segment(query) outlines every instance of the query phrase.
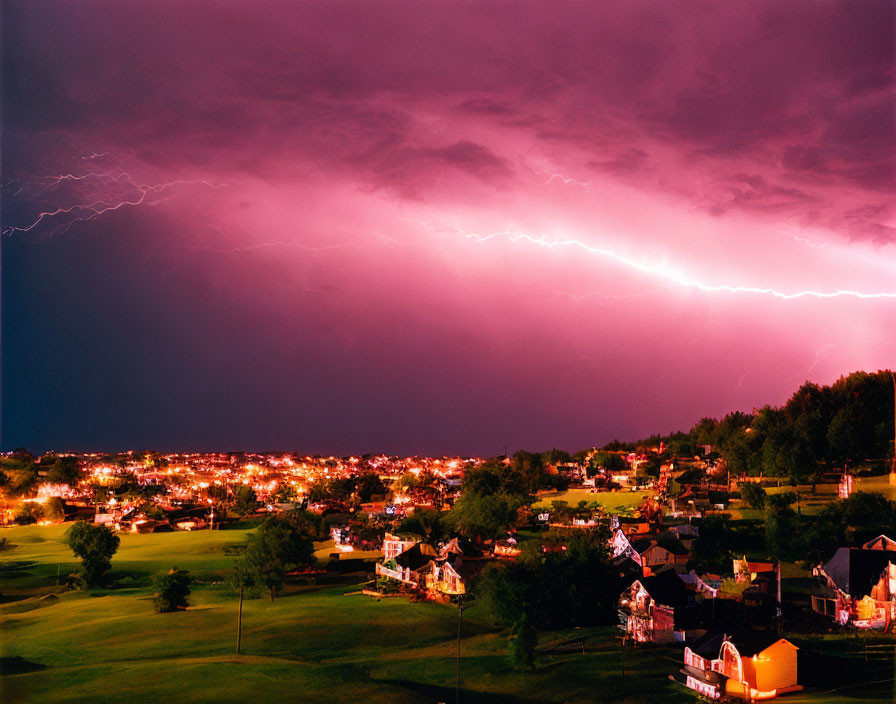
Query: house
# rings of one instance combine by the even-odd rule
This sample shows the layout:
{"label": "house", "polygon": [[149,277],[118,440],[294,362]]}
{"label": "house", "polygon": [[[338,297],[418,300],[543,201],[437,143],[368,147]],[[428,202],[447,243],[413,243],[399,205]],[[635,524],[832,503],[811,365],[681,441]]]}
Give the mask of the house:
{"label": "house", "polygon": [[844,472],[838,484],[838,498],[843,499],[847,499],[852,494],[854,485],[854,477],[847,472]]}
{"label": "house", "polygon": [[434,595],[439,594],[447,596],[466,594],[466,580],[459,570],[459,565],[455,566],[452,561],[446,560],[441,562],[431,562],[425,577],[425,584],[427,591]]}
{"label": "house", "polygon": [[428,598],[439,600],[446,600],[450,597],[465,594],[469,586],[490,558],[471,542],[463,538],[455,537],[442,547],[438,557],[421,571],[423,575]]}
{"label": "house", "polygon": [[130,531],[136,533],[152,533],[171,532],[173,529],[167,520],[153,520],[144,518],[132,521]]}
{"label": "house", "polygon": [[710,631],[684,650],[684,666],[680,671],[686,686],[710,699],[719,699],[723,697],[739,698],[751,701],[770,699],[782,694],[801,690],[802,686],[798,684],[797,667],[797,647],[773,633],[761,631],[744,631],[730,636],[716,631]]}
{"label": "house", "polygon": [[[614,559],[623,555],[632,556],[635,551],[628,536],[621,528],[614,531],[610,541],[610,547],[611,555]],[[640,556],[636,560],[640,565]]]}
{"label": "house", "polygon": [[742,559],[733,559],[733,571],[736,583],[747,582],[753,583],[760,575],[776,574],[776,564],[771,562],[749,561],[745,557]]}
{"label": "house", "polygon": [[386,533],[384,537],[382,546],[384,562],[392,559],[401,553],[413,546],[418,541],[395,536],[390,533]]}
{"label": "house", "polygon": [[684,613],[688,607],[694,607],[694,599],[686,584],[674,570],[665,570],[659,574],[635,580],[620,596],[619,605],[620,627],[637,642],[666,643],[685,640]]}
{"label": "house", "polygon": [[709,577],[704,578],[698,575],[693,569],[686,573],[678,573],[678,575],[685,584],[699,597],[713,599],[717,598],[719,594],[719,588],[708,581]]}
{"label": "house", "polygon": [[[814,611],[831,616],[842,625],[850,624],[858,628],[887,628],[896,615],[896,551],[873,547],[869,549],[840,547],[828,562],[815,568],[812,574],[822,579],[823,585],[812,597],[812,607]],[[873,545],[880,545],[878,537],[869,543]]]}
{"label": "house", "polygon": [[611,557],[615,559],[624,555],[628,556],[635,562],[645,568],[645,575],[669,564],[679,570],[684,570],[690,557],[690,550],[678,539],[674,533],[668,531],[654,537],[648,534],[637,536],[627,534],[623,528],[619,528],[614,532],[610,541],[610,549]]}
{"label": "house", "polygon": [[637,539],[631,543],[633,551],[632,557],[644,567],[654,571],[663,566],[670,565],[678,569],[684,569],[690,557],[690,553],[677,538],[665,534],[661,539],[648,537]]}
{"label": "house", "polygon": [[434,549],[430,546],[422,543],[414,543],[412,546],[391,558],[387,558],[376,564],[375,571],[377,575],[393,579],[413,587],[418,587],[423,585],[427,568],[436,556]]}
{"label": "house", "polygon": [[684,524],[669,526],[668,530],[675,534],[676,537],[680,540],[692,540],[699,537],[699,529],[697,525],[690,523],[684,523]]}
{"label": "house", "polygon": [[516,539],[512,537],[505,540],[497,540],[494,547],[494,554],[496,557],[511,558],[517,557],[521,552],[520,548],[518,547]]}

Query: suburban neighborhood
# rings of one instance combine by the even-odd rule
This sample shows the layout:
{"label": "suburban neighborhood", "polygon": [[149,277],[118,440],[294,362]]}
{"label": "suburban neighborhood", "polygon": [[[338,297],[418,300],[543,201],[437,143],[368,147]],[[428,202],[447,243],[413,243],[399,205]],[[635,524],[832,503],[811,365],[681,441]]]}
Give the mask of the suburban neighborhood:
{"label": "suburban neighborhood", "polygon": [[[615,631],[624,672],[625,655],[664,659],[668,686],[713,700],[763,700],[845,686],[850,668],[874,673],[881,656],[893,657],[896,634],[896,503],[884,496],[896,494],[896,476],[887,460],[850,468],[828,468],[796,480],[736,469],[741,439],[751,437],[762,416],[702,422],[692,432],[628,446],[594,448],[571,455],[559,450],[494,457],[315,457],[276,453],[159,454],[131,452],[107,455],[6,453],[2,456],[4,544],[15,555],[18,531],[62,529],[66,537],[79,527],[133,541],[174,539],[163,534],[246,535],[248,542],[227,547],[234,567],[228,578],[242,596],[282,596],[325,583],[355,585],[346,598],[401,604],[411,612],[426,603],[458,612],[461,647],[464,609],[505,629],[512,665],[525,670],[552,656],[537,644],[559,629],[588,625]],[[34,594],[114,587],[107,557],[93,583],[74,573],[34,592],[10,590],[5,598],[13,603]],[[862,664],[833,655],[843,643],[861,647]],[[587,657],[587,640],[571,641]]]}

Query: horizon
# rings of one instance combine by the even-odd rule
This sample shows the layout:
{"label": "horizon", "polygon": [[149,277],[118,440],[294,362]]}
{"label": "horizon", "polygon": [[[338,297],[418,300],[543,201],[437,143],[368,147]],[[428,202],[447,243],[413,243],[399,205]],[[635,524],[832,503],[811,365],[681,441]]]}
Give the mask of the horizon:
{"label": "horizon", "polygon": [[[484,454],[449,452],[432,453],[428,452],[404,453],[368,450],[361,452],[338,454],[323,452],[303,452],[299,450],[277,449],[174,449],[170,448],[84,449],[45,448],[38,451],[26,447],[6,448],[2,452],[13,453],[22,450],[35,455],[44,455],[58,453],[67,453],[84,455],[97,454],[134,454],[151,452],[161,454],[219,454],[298,455],[306,457],[332,457],[336,458],[374,456],[440,458],[438,457],[490,459],[501,457],[511,457],[517,452],[548,452],[553,449],[567,452],[571,455],[584,451],[602,448],[615,443],[626,445],[642,443],[654,437],[665,437],[680,433],[687,434],[700,420],[711,416],[700,416],[687,429],[683,427],[665,432],[658,431],[634,439],[622,438],[615,438],[583,447],[578,449],[553,445],[549,448],[518,448],[512,453],[508,447],[506,453]],[[893,371],[889,369],[879,369],[874,372],[866,370],[855,370],[839,376],[836,381],[857,373],[875,374],[880,373],[889,373],[892,377]],[[731,413],[742,412],[750,415],[757,409],[755,407],[749,411],[734,408],[718,417],[717,420]],[[783,401],[776,404],[762,404],[776,409],[784,405]],[[798,388],[813,382],[806,380]],[[894,379],[894,394],[896,394],[896,379]]]}

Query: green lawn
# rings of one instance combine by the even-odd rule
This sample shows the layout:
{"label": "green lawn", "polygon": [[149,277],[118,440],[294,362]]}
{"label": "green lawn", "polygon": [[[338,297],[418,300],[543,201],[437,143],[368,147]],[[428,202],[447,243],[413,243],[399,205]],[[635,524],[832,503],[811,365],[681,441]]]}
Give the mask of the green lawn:
{"label": "green lawn", "polygon": [[647,497],[651,496],[653,492],[631,491],[626,490],[618,491],[604,491],[592,492],[586,489],[572,489],[562,492],[555,491],[547,492],[539,492],[537,502],[532,506],[549,508],[552,501],[557,500],[567,501],[571,507],[575,507],[581,501],[600,503],[607,511],[613,511],[636,507]]}
{"label": "green lawn", "polygon": [[[237,599],[221,580],[234,559],[232,548],[245,540],[247,530],[124,536],[112,567],[120,586],[92,593],[63,591],[56,586],[57,564],[63,574],[77,566],[62,540],[63,526],[10,528],[0,533],[16,546],[0,554],[0,657],[44,669],[5,675],[0,682],[0,702],[255,702],[260,701],[417,703],[454,702],[457,609],[453,606],[410,602],[403,598],[374,599],[350,594],[371,576],[372,562],[346,561],[360,556],[350,553],[339,560],[352,571],[341,576],[328,572],[319,584],[296,584],[277,600],[247,600],[244,605],[242,656],[235,656]],[[614,628],[578,629],[541,635],[538,668],[533,672],[514,671],[506,657],[506,634],[492,626],[475,602],[464,610],[461,668],[461,702],[696,702],[694,695],[667,680],[680,664],[679,648],[628,649],[625,655],[626,676],[622,678],[619,646]],[[197,577],[188,611],[158,615],[152,611],[149,582],[151,574],[175,564]],[[801,695],[799,702],[858,702],[842,691]],[[560,642],[583,638],[586,652],[559,651]],[[327,554],[332,546],[319,544],[320,552]]]}
{"label": "green lawn", "polygon": [[[2,532],[16,547],[0,554],[0,628],[3,634],[0,656],[46,668],[3,677],[1,701],[60,702],[182,701],[186,702],[327,701],[400,703],[454,701],[457,610],[451,606],[349,595],[371,576],[372,563],[348,563],[355,572],[314,585],[293,585],[286,595],[275,600],[248,600],[244,603],[243,656],[235,656],[237,601],[221,580],[234,559],[232,547],[244,541],[247,530],[123,536],[112,566],[120,586],[92,593],[63,591],[56,586],[57,564],[64,575],[78,566],[62,540],[63,526],[10,528]],[[621,679],[618,645],[614,629],[584,629],[543,635],[539,667],[534,673],[514,671],[506,658],[506,638],[474,604],[465,610],[462,646],[462,701],[502,702],[521,701],[695,701],[666,679],[675,666],[665,650],[629,652],[626,658],[627,678]],[[152,611],[149,576],[174,564],[197,577],[188,611],[159,615]],[[556,643],[573,637],[586,639],[586,653],[549,654]],[[327,556],[333,546],[322,542],[318,551]],[[365,555],[348,553],[339,562]]]}
{"label": "green lawn", "polygon": [[[789,484],[786,479],[780,479],[780,486],[770,486],[765,488],[768,494],[775,494],[787,492],[799,492],[800,498],[800,511],[808,515],[814,515],[821,512],[825,506],[838,498],[838,484],[818,484],[813,495],[811,485],[799,485],[795,488]],[[854,490],[882,494],[891,500],[896,500],[896,485],[891,485],[887,475],[876,477],[856,477]],[[740,502],[735,502],[732,506],[732,517],[736,519],[760,519],[764,518],[764,511],[747,508]]]}

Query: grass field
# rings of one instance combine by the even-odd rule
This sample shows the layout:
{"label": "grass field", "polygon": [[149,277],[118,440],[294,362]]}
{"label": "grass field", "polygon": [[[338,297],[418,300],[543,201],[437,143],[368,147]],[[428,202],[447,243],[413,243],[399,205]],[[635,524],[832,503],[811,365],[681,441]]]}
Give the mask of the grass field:
{"label": "grass field", "polygon": [[[799,506],[801,512],[811,516],[820,512],[827,504],[837,499],[838,489],[837,484],[818,484],[813,494],[811,485],[799,485],[795,487],[791,486],[785,479],[780,479],[780,486],[766,486],[766,493],[771,494],[790,492],[799,492],[800,497]],[[891,485],[887,475],[876,477],[856,477],[854,490],[882,494],[890,500],[896,500],[896,485]],[[762,510],[751,509],[736,501],[732,508],[732,517],[736,519],[761,519],[765,516]]]}
{"label": "grass field", "polygon": [[[3,676],[0,700],[38,702],[110,702],[158,700],[188,702],[306,701],[427,702],[454,701],[457,610],[452,606],[409,602],[403,598],[374,599],[350,594],[372,576],[372,562],[357,560],[365,554],[345,554],[355,571],[333,578],[340,583],[293,585],[284,597],[244,602],[243,655],[235,656],[237,599],[222,581],[234,559],[232,548],[245,540],[247,530],[124,536],[112,564],[118,587],[92,592],[64,592],[56,586],[57,570],[64,576],[78,565],[62,541],[63,526],[6,528],[1,534],[16,546],[2,553],[0,623],[3,635],[0,656],[19,659],[18,669],[40,665],[42,669]],[[618,644],[613,629],[586,629],[548,634],[542,638],[539,668],[533,673],[514,671],[506,658],[506,636],[492,626],[475,605],[465,610],[461,661],[462,701],[596,701],[634,697],[631,701],[694,701],[665,678],[675,668],[664,650],[626,653],[627,678],[621,678]],[[197,577],[188,611],[158,615],[152,611],[150,576],[174,564]],[[586,640],[586,653],[548,654],[556,643],[573,637]],[[318,552],[328,555],[333,545],[321,543]]]}
{"label": "grass field", "polygon": [[[64,575],[77,564],[62,541],[63,526],[11,528],[1,531],[16,547],[1,553],[0,656],[19,674],[6,674],[0,681],[0,701],[19,702],[296,702],[454,702],[457,607],[388,598],[377,600],[352,594],[371,576],[372,564],[351,553],[339,558],[349,572],[327,575],[319,584],[293,584],[283,597],[244,602],[243,655],[235,656],[237,599],[222,581],[234,559],[233,548],[245,540],[248,529],[124,536],[112,567],[119,586],[93,592],[64,592],[56,586],[57,569]],[[568,630],[541,635],[538,668],[533,672],[514,671],[506,656],[506,638],[475,603],[464,610],[460,701],[493,703],[526,702],[697,702],[696,697],[667,679],[680,666],[680,648],[626,649],[626,676],[622,677],[619,644],[613,628]],[[197,577],[189,610],[171,614],[154,614],[150,597],[151,573],[175,564]],[[879,701],[890,696],[889,682],[859,692],[840,690],[801,695],[793,704]],[[559,646],[571,639],[584,641],[585,654]],[[322,542],[318,551],[327,556],[333,546]]]}
{"label": "grass field", "polygon": [[637,491],[633,492],[627,490],[619,491],[601,491],[595,492],[585,489],[571,489],[566,491],[540,492],[535,507],[550,507],[552,501],[558,500],[565,501],[573,508],[581,501],[592,502],[598,502],[608,511],[622,510],[638,506],[646,496],[651,496],[652,492]]}

